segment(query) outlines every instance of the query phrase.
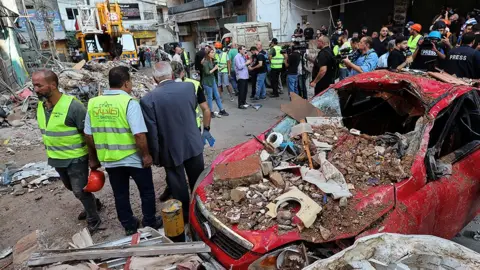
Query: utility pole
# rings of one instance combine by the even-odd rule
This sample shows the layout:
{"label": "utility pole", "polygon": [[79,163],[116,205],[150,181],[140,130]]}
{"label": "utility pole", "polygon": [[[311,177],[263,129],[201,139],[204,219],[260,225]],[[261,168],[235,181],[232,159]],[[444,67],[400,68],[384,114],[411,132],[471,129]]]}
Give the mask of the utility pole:
{"label": "utility pole", "polygon": [[59,63],[59,58],[57,53],[54,32],[53,23],[55,16],[53,9],[45,3],[45,0],[35,0],[34,3],[35,8],[39,14],[43,22],[46,33],[47,42],[48,42],[51,55],[53,61]]}

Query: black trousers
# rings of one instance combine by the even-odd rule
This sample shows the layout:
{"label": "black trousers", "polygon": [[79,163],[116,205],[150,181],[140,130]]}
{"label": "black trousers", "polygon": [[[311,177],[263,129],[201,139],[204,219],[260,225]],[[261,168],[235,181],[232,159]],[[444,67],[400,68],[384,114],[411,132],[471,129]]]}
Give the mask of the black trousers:
{"label": "black trousers", "polygon": [[131,229],[136,227],[136,221],[134,218],[130,202],[130,193],[129,189],[130,183],[130,177],[132,177],[136,184],[140,194],[143,217],[142,222],[143,226],[154,226],[156,222],[156,209],[155,194],[153,182],[152,172],[151,168],[118,167],[113,168],[106,168],[114,195],[117,214],[122,226],[126,229]]}
{"label": "black trousers", "polygon": [[279,77],[281,73],[281,69],[271,69],[270,74],[271,77],[270,78],[271,86],[272,84],[273,94],[274,96],[278,96],[279,94]]}
{"label": "black trousers", "polygon": [[238,79],[237,84],[238,82],[238,89],[239,93],[238,98],[238,104],[239,108],[241,105],[246,105],[246,101],[248,89],[248,80],[246,79]]}
{"label": "black trousers", "polygon": [[88,181],[88,160],[84,160],[86,161],[76,163],[72,163],[69,167],[65,168],[54,168],[59,174],[62,181],[64,185],[68,190],[72,191],[74,195],[82,204],[86,212],[87,216],[87,220],[89,223],[93,223],[99,220],[100,218],[98,214],[96,205],[95,196],[91,193],[82,191],[86,185]]}
{"label": "black trousers", "polygon": [[254,97],[256,93],[257,77],[257,73],[253,72],[255,73],[251,73],[251,77],[252,87],[250,98],[253,98]]}
{"label": "black trousers", "polygon": [[302,98],[307,99],[308,99],[308,97],[306,85],[306,75],[299,75],[298,78],[298,84],[299,94]]}
{"label": "black trousers", "polygon": [[[189,222],[189,216],[188,209],[189,211],[190,194],[189,187],[192,191],[198,178],[204,169],[204,165],[203,152],[202,154],[184,161],[184,163],[178,166],[174,167],[165,167],[166,175],[166,180],[167,184],[171,191],[173,198],[178,200],[182,202],[184,222],[187,223]],[[185,175],[185,171],[188,178],[188,185]]]}

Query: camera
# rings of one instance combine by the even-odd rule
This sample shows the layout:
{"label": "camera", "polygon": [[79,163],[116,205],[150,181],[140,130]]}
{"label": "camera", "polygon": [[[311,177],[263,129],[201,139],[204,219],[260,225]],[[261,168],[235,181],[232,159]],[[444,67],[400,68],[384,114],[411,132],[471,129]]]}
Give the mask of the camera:
{"label": "camera", "polygon": [[294,51],[300,51],[298,52],[302,54],[306,53],[307,47],[308,49],[308,44],[304,41],[295,41],[293,45],[286,45],[282,46],[281,53],[282,54],[290,54]]}
{"label": "camera", "polygon": [[436,45],[440,40],[440,39],[432,37],[425,37],[423,43],[425,45],[430,45],[434,44]]}
{"label": "camera", "polygon": [[404,53],[406,57],[412,56],[413,54],[409,47],[407,47]]}
{"label": "camera", "polygon": [[335,60],[340,63],[341,63],[343,59],[350,59],[350,61],[355,62],[358,58],[360,55],[360,53],[356,50],[352,51],[352,48],[348,47],[340,50],[339,49],[339,54],[335,56]]}

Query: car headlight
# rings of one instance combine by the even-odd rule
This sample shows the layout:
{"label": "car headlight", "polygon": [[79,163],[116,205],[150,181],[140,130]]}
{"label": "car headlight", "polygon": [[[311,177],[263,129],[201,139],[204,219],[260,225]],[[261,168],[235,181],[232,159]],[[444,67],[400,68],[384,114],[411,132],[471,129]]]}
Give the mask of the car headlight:
{"label": "car headlight", "polygon": [[292,269],[302,269],[308,265],[307,260],[303,254],[304,254],[299,246],[293,245],[295,246],[290,246],[276,250],[265,255],[258,259],[250,265],[249,264],[248,270],[269,270]]}
{"label": "car headlight", "polygon": [[193,194],[195,194],[195,192],[201,182],[210,172],[212,168],[211,165],[208,165],[202,172],[197,179],[191,194],[192,194],[190,203],[192,202],[194,198]]}

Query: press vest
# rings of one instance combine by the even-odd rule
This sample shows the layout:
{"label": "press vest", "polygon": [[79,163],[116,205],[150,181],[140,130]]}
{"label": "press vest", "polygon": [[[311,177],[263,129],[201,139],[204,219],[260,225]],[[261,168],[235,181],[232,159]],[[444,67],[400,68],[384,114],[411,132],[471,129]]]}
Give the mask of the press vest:
{"label": "press vest", "polygon": [[88,112],[91,124],[91,129],[94,140],[98,158],[101,162],[109,162],[118,161],[137,152],[135,140],[134,136],[131,131],[127,118],[127,111],[129,102],[137,102],[127,95],[120,94],[116,95],[108,95],[100,96],[90,99],[88,105]]}
{"label": "press vest", "polygon": [[460,46],[460,47],[452,49],[447,57],[447,62],[445,66],[445,71],[450,74],[455,74],[457,77],[462,78],[478,79],[480,71],[476,69],[475,56],[476,50],[467,46]]}
{"label": "press vest", "polygon": [[436,52],[432,50],[432,46],[423,44],[419,46],[419,47],[417,55],[412,63],[410,68],[415,69],[433,71],[435,70],[435,66],[437,62],[438,56]]}
{"label": "press vest", "polygon": [[422,36],[419,34],[414,38],[413,39],[413,35],[409,37],[408,42],[408,46],[413,54],[414,51],[415,53],[415,51],[417,47],[418,42]]}
{"label": "press vest", "polygon": [[[184,82],[190,82],[194,84],[195,90],[195,94],[197,95],[199,87],[200,87],[200,82],[192,79],[186,78],[185,77]],[[196,111],[196,119],[197,125],[200,129],[201,125],[201,121],[200,114],[199,104],[198,104],[195,111]]]}
{"label": "press vest", "polygon": [[55,159],[70,159],[82,157],[88,154],[88,150],[84,138],[83,134],[80,133],[76,127],[70,127],[65,125],[65,122],[69,109],[74,97],[63,94],[53,109],[47,125],[43,102],[39,102],[37,108],[37,119],[48,157]]}
{"label": "press vest", "polygon": [[227,53],[226,52],[222,52],[219,56],[219,54],[216,54],[216,59],[219,65],[219,72],[224,73],[228,73],[227,57]]}
{"label": "press vest", "polygon": [[277,45],[273,47],[275,51],[275,56],[272,57],[271,62],[271,68],[274,69],[281,69],[284,61],[284,57],[281,53],[281,47]]}

